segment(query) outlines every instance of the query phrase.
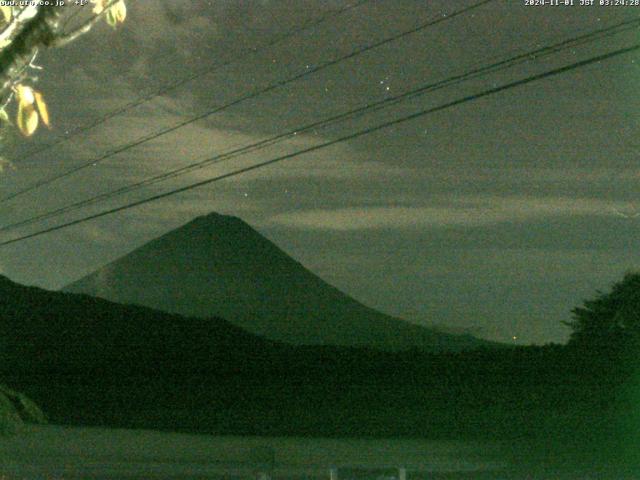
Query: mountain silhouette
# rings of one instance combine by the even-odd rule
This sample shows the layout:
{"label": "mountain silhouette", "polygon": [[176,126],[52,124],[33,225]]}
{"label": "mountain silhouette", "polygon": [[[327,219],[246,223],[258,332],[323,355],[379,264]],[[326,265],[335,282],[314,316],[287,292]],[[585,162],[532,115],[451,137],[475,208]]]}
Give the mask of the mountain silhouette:
{"label": "mountain silhouette", "polygon": [[[122,305],[90,296],[48,291],[15,283],[0,275],[0,377],[3,383],[33,399],[54,423],[89,424],[125,426],[144,421],[146,426],[155,428],[188,427],[190,419],[176,424],[174,411],[190,412],[201,393],[211,402],[225,398],[223,393],[250,388],[250,379],[270,377],[262,372],[256,374],[254,369],[264,366],[276,369],[272,376],[278,379],[280,366],[291,363],[292,347],[282,346],[250,334],[220,318],[188,318],[138,306]],[[156,418],[155,410],[167,412],[162,418]],[[0,404],[4,392],[0,386]]]}
{"label": "mountain silhouette", "polygon": [[92,425],[237,435],[391,436],[395,435],[448,434],[458,428],[463,417],[474,430],[495,423],[490,419],[482,420],[482,411],[470,420],[469,404],[492,404],[498,392],[507,391],[514,399],[523,393],[503,385],[519,385],[512,379],[525,377],[517,361],[512,369],[508,349],[479,349],[463,353],[394,352],[352,347],[287,345],[252,335],[220,318],[185,317],[139,306],[123,305],[87,295],[56,292],[20,285],[0,275],[0,381],[12,391],[0,386],[0,404],[8,392],[20,392],[27,397],[11,394],[0,413],[19,413],[22,419],[38,419],[37,411],[22,400],[28,397],[40,407],[51,423],[59,425]]}
{"label": "mountain silhouette", "polygon": [[467,349],[488,343],[468,335],[454,335],[423,327],[383,314],[360,303],[319,278],[239,218],[213,213],[198,218],[154,240],[64,288],[66,292],[83,293],[120,303],[141,305],[172,313],[197,317],[221,317],[248,331],[273,340],[301,345],[328,345],[372,347],[388,350],[418,348],[434,351]]}
{"label": "mountain silhouette", "polygon": [[48,371],[63,372],[77,372],[134,370],[157,372],[163,366],[170,370],[188,371],[200,366],[206,366],[222,358],[226,362],[236,361],[238,356],[264,352],[277,347],[275,343],[251,334],[219,318],[190,318],[133,305],[123,305],[90,296],[51,291],[17,284],[0,275],[0,359],[3,367],[10,366],[11,371],[38,372]]}
{"label": "mountain silhouette", "polygon": [[[602,405],[613,405],[636,376],[636,369],[607,352],[600,360],[588,352],[557,345],[523,347],[481,348],[465,352],[383,351],[377,349],[327,346],[293,346],[252,335],[222,319],[186,317],[139,306],[123,305],[86,295],[50,291],[19,285],[0,275],[0,381],[0,412],[7,427],[18,426],[21,421],[43,421],[43,413],[54,425],[81,425],[152,429],[226,435],[381,437],[408,436],[441,439],[467,435],[505,439],[531,434],[546,441],[550,431],[588,439],[608,425],[616,425]],[[626,426],[635,397],[618,405]]]}
{"label": "mountain silhouette", "polygon": [[486,390],[486,377],[472,371],[487,363],[481,359],[493,350],[480,349],[469,352],[469,359],[460,353],[392,352],[352,347],[287,345],[253,335],[219,318],[185,317],[140,306],[119,304],[92,296],[51,291],[20,285],[0,275],[0,378],[12,391],[0,386],[0,404],[8,392],[19,391],[28,397],[12,395],[13,406],[5,405],[4,414],[19,406],[21,418],[38,421],[37,410],[23,399],[31,398],[53,424],[106,426],[239,435],[373,435],[412,434],[434,430],[424,416],[426,401],[444,401],[443,390],[463,375],[450,372],[456,364],[465,378],[482,379],[482,390]]}

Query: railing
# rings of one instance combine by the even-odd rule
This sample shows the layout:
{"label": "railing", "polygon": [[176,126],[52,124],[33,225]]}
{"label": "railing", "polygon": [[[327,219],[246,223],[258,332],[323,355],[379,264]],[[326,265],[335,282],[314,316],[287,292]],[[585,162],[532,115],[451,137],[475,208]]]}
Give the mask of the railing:
{"label": "railing", "polygon": [[300,471],[296,473],[292,472],[288,468],[288,472],[280,471],[276,468],[268,471],[261,470],[257,471],[254,478],[257,480],[276,480],[282,478],[307,478],[333,480],[407,480],[407,468],[403,467],[375,468],[351,467],[329,467],[324,470],[324,474],[317,468],[311,468],[305,472]]}
{"label": "railing", "polygon": [[323,467],[319,465],[298,466],[292,469],[292,465],[276,465],[275,449],[265,446],[252,449],[250,457],[254,464],[259,465],[254,476],[255,480],[275,480],[279,478],[298,478],[298,474],[302,478],[306,478],[334,480],[407,480],[407,468],[402,466],[398,467],[375,467],[371,468],[360,466],[335,466]]}

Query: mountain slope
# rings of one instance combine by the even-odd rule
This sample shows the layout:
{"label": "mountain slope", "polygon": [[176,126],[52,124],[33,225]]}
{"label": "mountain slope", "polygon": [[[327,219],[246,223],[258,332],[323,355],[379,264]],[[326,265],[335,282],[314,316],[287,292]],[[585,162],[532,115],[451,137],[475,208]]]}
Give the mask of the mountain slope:
{"label": "mountain slope", "polygon": [[220,318],[190,318],[142,307],[122,305],[89,296],[49,291],[17,284],[0,275],[0,372],[7,373],[67,372],[88,374],[110,372],[116,376],[121,372],[190,371],[198,368],[213,369],[222,361],[226,364],[242,361],[250,354],[267,352],[277,347],[274,343],[250,334]]}
{"label": "mountain slope", "polygon": [[433,350],[458,350],[478,346],[484,342],[467,335],[445,334],[390,317],[365,306],[321,280],[240,219],[213,213],[195,220],[152,241],[108,265],[66,287],[65,291],[92,295],[121,303],[138,304],[169,312],[198,317],[220,316],[248,331],[275,340],[296,344],[315,344],[365,346],[394,350],[418,347]]}
{"label": "mountain slope", "polygon": [[[19,285],[0,275],[0,382],[32,398],[54,424],[93,425],[241,435],[388,435],[434,433],[433,424],[443,419],[441,413],[452,405],[444,389],[466,378],[475,380],[478,387],[462,398],[457,392],[458,409],[465,408],[469,398],[482,398],[476,390],[487,391],[482,355],[494,355],[490,349],[477,350],[469,357],[456,353],[433,354],[414,352],[393,353],[370,349],[318,346],[295,346],[280,344],[252,335],[219,318],[188,318],[139,306],[123,305],[85,295],[56,292]],[[425,418],[426,405],[433,407],[435,418]],[[444,416],[458,419],[456,412]]]}
{"label": "mountain slope", "polygon": [[[245,332],[223,320],[182,317],[139,306],[121,305],[94,297],[50,291],[18,285],[0,275],[0,382],[13,390],[0,387],[0,416],[9,413],[14,426],[23,420],[41,420],[43,415],[24,398],[33,399],[53,424],[93,425],[235,435],[381,437],[405,436],[447,439],[463,436],[509,438],[532,434],[547,439],[550,427],[576,438],[591,438],[592,432],[573,431],[586,425],[600,433],[605,425],[614,425],[608,412],[595,419],[592,412],[603,412],[602,405],[613,405],[622,389],[633,381],[634,368],[604,361],[594,363],[592,356],[560,346],[481,349],[463,353],[383,352],[378,350],[317,346],[292,346],[268,341]],[[621,417],[627,426],[632,397],[620,404]]]}
{"label": "mountain slope", "polygon": [[[292,349],[252,335],[219,318],[187,318],[142,307],[121,305],[89,296],[47,291],[39,288],[19,285],[0,275],[0,381],[27,395],[39,405],[53,423],[96,424],[116,426],[144,425],[149,428],[197,429],[189,414],[205,403],[209,429],[219,428],[224,423],[210,412],[228,406],[224,403],[231,392],[233,399],[249,389],[253,378],[266,379],[281,377],[280,369],[296,362],[291,360]],[[0,417],[8,411],[2,396],[9,392],[0,387]],[[229,431],[241,430],[241,424],[227,422]]]}

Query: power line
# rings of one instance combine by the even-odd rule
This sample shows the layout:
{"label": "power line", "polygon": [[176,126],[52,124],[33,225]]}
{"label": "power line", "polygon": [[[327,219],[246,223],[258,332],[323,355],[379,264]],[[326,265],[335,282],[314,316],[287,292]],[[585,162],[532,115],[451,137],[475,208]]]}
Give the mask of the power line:
{"label": "power line", "polygon": [[1,232],[28,225],[66,213],[103,200],[107,200],[116,196],[150,185],[242,155],[265,148],[297,134],[326,127],[340,121],[358,117],[394,105],[411,98],[464,82],[468,80],[506,69],[531,60],[537,60],[564,50],[588,43],[638,27],[640,23],[640,17],[609,26],[538,49],[522,53],[501,61],[413,89],[398,95],[379,100],[334,116],[302,126],[254,143],[151,177],[115,190],[97,195],[24,220],[0,227]]}
{"label": "power line", "polygon": [[146,135],[78,166],[72,168],[60,174],[39,181],[14,193],[0,199],[0,204],[22,195],[91,167],[107,159],[153,140],[217,113],[296,81],[374,49],[416,33],[469,12],[495,0],[482,0],[472,5],[456,11],[446,16],[440,16],[434,20],[423,23],[418,26],[356,49],[347,54],[325,62],[303,72],[279,81],[229,102],[154,133]]}
{"label": "power line", "polygon": [[[258,53],[307,30],[311,29],[329,20],[337,17],[349,11],[357,8],[372,0],[361,0],[354,3],[328,13],[308,23],[277,36],[260,48],[253,47],[246,49],[233,59],[208,67],[176,81],[113,110],[95,120],[90,124],[78,127],[68,134],[27,153],[22,159],[27,159],[52,148],[67,141],[74,136],[89,131],[111,119],[176,89],[201,77],[232,64],[243,60],[249,55]],[[158,58],[166,57],[162,55]]]}
{"label": "power line", "polygon": [[640,50],[640,43],[631,46],[613,51],[584,60],[515,81],[474,94],[468,95],[459,99],[373,126],[355,132],[314,146],[268,160],[246,167],[178,188],[117,207],[109,209],[52,227],[6,241],[0,243],[1,247],[65,228],[155,201],[248,172],[289,159],[366,135],[459,105],[540,80],[565,73],[569,71],[635,51]]}

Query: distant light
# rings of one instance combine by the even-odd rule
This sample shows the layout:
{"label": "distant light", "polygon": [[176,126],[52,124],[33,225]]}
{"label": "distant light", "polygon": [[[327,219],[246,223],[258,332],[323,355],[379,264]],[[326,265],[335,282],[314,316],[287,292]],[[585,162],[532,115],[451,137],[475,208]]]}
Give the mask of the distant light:
{"label": "distant light", "polygon": [[517,336],[513,336],[512,338],[514,341],[517,340]]}

